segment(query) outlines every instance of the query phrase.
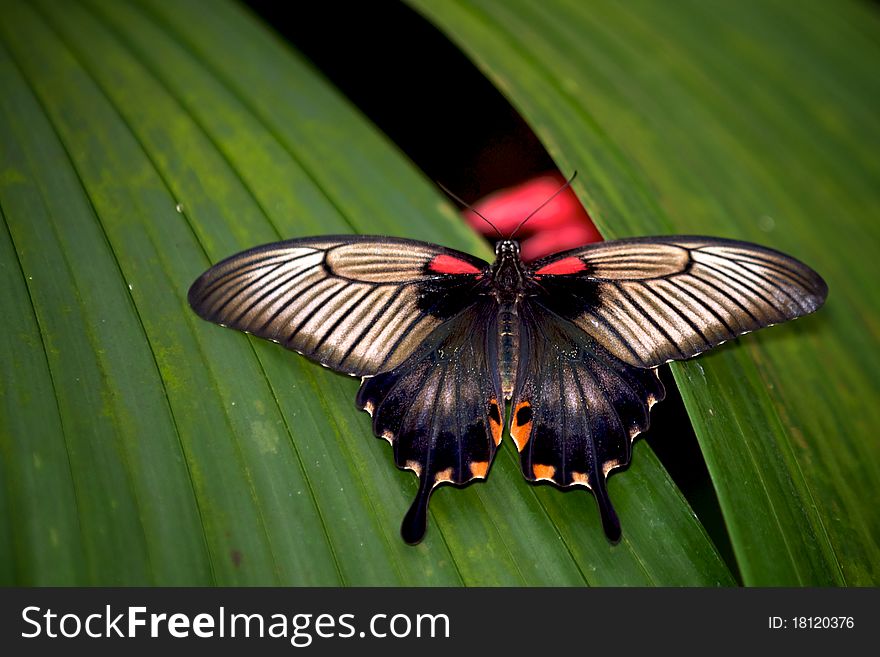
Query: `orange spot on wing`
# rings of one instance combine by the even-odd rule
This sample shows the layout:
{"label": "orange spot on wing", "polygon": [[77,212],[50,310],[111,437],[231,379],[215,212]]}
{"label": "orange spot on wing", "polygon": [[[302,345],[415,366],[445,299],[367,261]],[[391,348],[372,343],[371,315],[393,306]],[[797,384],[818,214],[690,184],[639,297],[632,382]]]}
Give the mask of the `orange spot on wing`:
{"label": "orange spot on wing", "polygon": [[471,462],[469,466],[473,477],[477,477],[484,478],[486,477],[489,465],[488,461],[480,461],[478,462]]}
{"label": "orange spot on wing", "polygon": [[536,479],[547,479],[552,480],[553,476],[555,473],[555,467],[550,465],[533,465],[533,473]]}
{"label": "orange spot on wing", "polygon": [[573,483],[587,486],[589,488],[590,486],[587,474],[583,473],[576,472],[572,472],[572,477]]}
{"label": "orange spot on wing", "polygon": [[620,460],[615,459],[604,462],[602,470],[603,470],[603,474],[606,478],[609,472],[613,469],[620,466]]}
{"label": "orange spot on wing", "polygon": [[500,408],[496,399],[492,399],[489,403],[489,410],[488,417],[490,430],[496,446],[500,444],[502,439],[502,429]]}
{"label": "orange spot on wing", "polygon": [[516,444],[518,451],[522,451],[529,440],[532,428],[532,414],[530,402],[525,401],[519,403],[514,410],[511,431],[511,436]]}
{"label": "orange spot on wing", "polygon": [[444,481],[451,481],[452,479],[453,471],[452,467],[450,467],[436,473],[435,478],[435,485],[440,483]]}

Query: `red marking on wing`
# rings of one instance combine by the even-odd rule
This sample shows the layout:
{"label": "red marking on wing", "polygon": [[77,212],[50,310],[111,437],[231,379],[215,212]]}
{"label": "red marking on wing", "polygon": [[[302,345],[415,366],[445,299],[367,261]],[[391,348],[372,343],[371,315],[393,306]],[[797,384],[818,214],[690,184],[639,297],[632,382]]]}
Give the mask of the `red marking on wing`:
{"label": "red marking on wing", "polygon": [[481,270],[470,263],[450,255],[442,254],[433,258],[428,268],[432,271],[445,274],[480,274]]}
{"label": "red marking on wing", "polygon": [[573,274],[587,269],[586,265],[580,258],[572,256],[548,264],[535,271],[535,275],[562,275]]}

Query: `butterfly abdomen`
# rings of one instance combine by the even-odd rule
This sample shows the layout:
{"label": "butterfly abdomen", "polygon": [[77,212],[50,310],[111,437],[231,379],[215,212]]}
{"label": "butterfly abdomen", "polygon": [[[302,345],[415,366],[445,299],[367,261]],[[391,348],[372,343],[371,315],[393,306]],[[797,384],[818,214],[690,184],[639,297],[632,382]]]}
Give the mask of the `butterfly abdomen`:
{"label": "butterfly abdomen", "polygon": [[512,396],[517,371],[519,343],[520,338],[519,331],[520,320],[518,316],[517,307],[515,302],[501,304],[499,312],[498,321],[499,333],[498,337],[499,343],[499,365],[503,398],[509,400]]}

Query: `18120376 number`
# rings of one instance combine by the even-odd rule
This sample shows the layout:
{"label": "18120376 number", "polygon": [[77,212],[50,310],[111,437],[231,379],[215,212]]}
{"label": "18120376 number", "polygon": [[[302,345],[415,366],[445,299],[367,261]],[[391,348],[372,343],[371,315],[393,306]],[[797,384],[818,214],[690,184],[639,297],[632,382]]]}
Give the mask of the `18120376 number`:
{"label": "18120376 number", "polygon": [[771,615],[768,619],[768,625],[769,629],[854,629],[854,618],[850,616],[797,616],[786,618]]}

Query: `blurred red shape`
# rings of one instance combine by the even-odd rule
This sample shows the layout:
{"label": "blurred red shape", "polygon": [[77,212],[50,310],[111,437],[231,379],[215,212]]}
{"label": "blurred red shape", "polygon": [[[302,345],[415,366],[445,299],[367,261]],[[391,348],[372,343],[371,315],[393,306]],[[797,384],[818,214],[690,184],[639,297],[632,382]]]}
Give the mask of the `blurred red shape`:
{"label": "blurred red shape", "polygon": [[[520,241],[522,257],[528,261],[593,242],[603,241],[601,236],[570,186],[561,192],[531,217],[517,233],[516,238]],[[506,237],[510,236],[520,222],[554,195],[567,182],[559,173],[552,173],[536,177],[518,185],[494,192],[473,204],[474,209],[487,218]],[[486,237],[497,238],[495,231],[471,210],[463,210],[462,215],[471,226]]]}

